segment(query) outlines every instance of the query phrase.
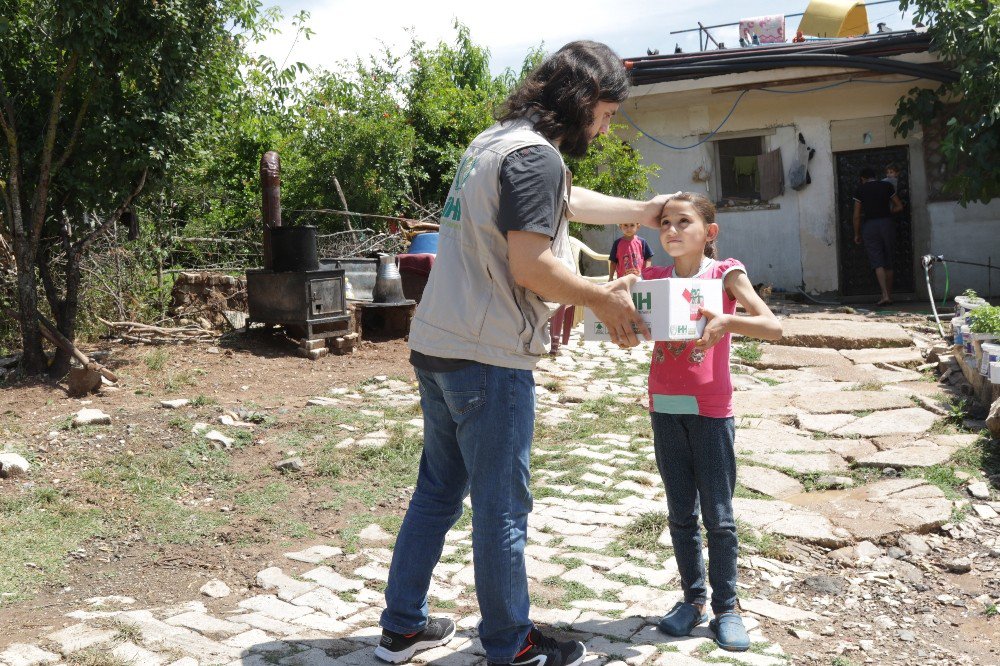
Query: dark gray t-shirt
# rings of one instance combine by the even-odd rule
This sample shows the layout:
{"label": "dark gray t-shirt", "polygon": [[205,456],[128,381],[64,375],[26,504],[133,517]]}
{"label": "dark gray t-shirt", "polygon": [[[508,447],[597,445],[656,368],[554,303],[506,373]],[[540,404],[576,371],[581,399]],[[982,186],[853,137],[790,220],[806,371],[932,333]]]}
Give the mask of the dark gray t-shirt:
{"label": "dark gray t-shirt", "polygon": [[[510,231],[530,231],[544,234],[550,238],[554,238],[561,217],[562,207],[562,191],[561,186],[564,175],[561,159],[550,147],[537,145],[515,150],[505,159],[500,170],[500,194],[497,221],[498,228],[505,234]],[[428,356],[411,350],[410,361],[415,367],[432,372],[445,372],[461,369],[473,361]]]}

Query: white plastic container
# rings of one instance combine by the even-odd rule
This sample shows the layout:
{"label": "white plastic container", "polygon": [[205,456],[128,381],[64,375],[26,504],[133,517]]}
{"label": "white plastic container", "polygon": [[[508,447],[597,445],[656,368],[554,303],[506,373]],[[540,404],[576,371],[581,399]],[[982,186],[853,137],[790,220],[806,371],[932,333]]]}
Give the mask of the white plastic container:
{"label": "white plastic container", "polygon": [[975,356],[975,352],[972,335],[969,326],[966,324],[962,326],[962,334],[964,350],[967,356]]}
{"label": "white plastic container", "polygon": [[994,362],[990,364],[990,379],[991,383],[996,384],[1000,384],[1000,362]]}
{"label": "white plastic container", "polygon": [[984,376],[990,376],[990,370],[991,366],[1000,363],[1000,343],[995,342],[985,342],[981,343],[982,355],[980,366],[980,373]]}
{"label": "white plastic container", "polygon": [[964,318],[956,317],[951,320],[953,336],[953,345],[959,346],[963,345],[962,327],[965,323]]}

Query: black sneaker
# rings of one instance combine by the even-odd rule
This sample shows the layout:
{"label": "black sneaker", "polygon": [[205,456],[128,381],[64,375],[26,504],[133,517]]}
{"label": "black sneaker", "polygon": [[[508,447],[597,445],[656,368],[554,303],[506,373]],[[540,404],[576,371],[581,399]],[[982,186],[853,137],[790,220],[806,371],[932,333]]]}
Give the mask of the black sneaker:
{"label": "black sneaker", "polygon": [[[586,647],[578,641],[570,641],[560,642],[544,636],[534,627],[529,633],[521,650],[511,662],[511,666],[576,666],[582,662],[586,655]],[[489,662],[490,666],[500,666],[500,665]]]}
{"label": "black sneaker", "polygon": [[375,656],[384,661],[395,664],[401,663],[410,659],[416,651],[433,648],[448,643],[455,634],[456,628],[455,623],[449,619],[443,618],[429,618],[427,624],[423,630],[412,634],[401,634],[383,628],[381,639],[374,652]]}

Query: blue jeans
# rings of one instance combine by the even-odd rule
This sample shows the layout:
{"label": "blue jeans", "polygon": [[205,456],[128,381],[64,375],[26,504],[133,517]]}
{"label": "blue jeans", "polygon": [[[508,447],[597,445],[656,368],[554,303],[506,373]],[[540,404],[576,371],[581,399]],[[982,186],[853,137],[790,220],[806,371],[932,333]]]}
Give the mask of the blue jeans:
{"label": "blue jeans", "polygon": [[532,627],[524,555],[528,515],[533,507],[529,486],[529,461],[535,414],[535,386],[532,372],[475,363],[452,372],[431,372],[416,368],[424,420],[424,445],[416,486],[397,539],[386,589],[386,608],[379,621],[384,628],[403,634],[419,631],[426,625],[428,614],[427,595],[434,567],[439,562],[447,532],[462,515],[462,498],[471,494],[473,557],[476,591],[482,618],[478,633],[490,662],[511,663]]}
{"label": "blue jeans", "polygon": [[656,462],[666,489],[669,513],[669,528],[686,602],[701,605],[707,602],[701,535],[698,523],[699,510],[708,535],[709,568],[708,578],[712,588],[711,608],[715,614],[735,609],[737,600],[736,588],[738,544],[732,501],[736,481],[735,426],[733,418],[713,418],[694,415],[678,415],[652,412],[651,416]]}

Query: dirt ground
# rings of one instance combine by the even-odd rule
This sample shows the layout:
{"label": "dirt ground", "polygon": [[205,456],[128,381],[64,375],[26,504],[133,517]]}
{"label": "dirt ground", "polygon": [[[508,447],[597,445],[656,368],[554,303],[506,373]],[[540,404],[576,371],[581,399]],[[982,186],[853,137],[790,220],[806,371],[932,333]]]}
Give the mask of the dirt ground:
{"label": "dirt ground", "polygon": [[[277,422],[250,446],[230,451],[229,472],[258,488],[278,479],[292,489],[282,503],[287,519],[310,527],[309,545],[341,532],[352,514],[377,510],[381,514],[402,514],[408,494],[405,490],[373,507],[351,498],[339,511],[324,508],[335,493],[300,476],[290,480],[270,464],[286,456],[281,433],[295,428],[295,415],[310,397],[325,395],[334,387],[351,387],[380,374],[411,382],[413,375],[405,341],[363,342],[353,354],[310,361],[294,356],[292,343],[255,334],[230,336],[216,346],[204,344],[164,347],[168,358],[158,371],[150,370],[148,358],[158,350],[149,346],[93,345],[84,350],[97,355],[120,377],[119,389],[80,399],[68,398],[63,384],[23,381],[0,384],[0,439],[30,449],[34,455],[31,482],[18,484],[11,480],[0,481],[0,501],[41,486],[53,486],[78,503],[127,514],[140,509],[129,494],[109,492],[88,481],[86,471],[100,468],[119,455],[138,457],[177,445],[191,437],[186,431],[165,426],[169,411],[158,408],[160,400],[187,396],[207,404],[198,412],[211,424],[222,410],[250,409],[272,416]],[[83,552],[70,553],[63,573],[45,577],[53,582],[35,589],[33,598],[6,604],[0,598],[0,649],[12,642],[28,642],[65,622],[64,613],[85,606],[85,598],[122,594],[136,599],[137,608],[167,604],[197,597],[198,588],[213,577],[251,587],[256,573],[299,545],[276,525],[264,526],[234,505],[231,519],[204,538],[190,543],[159,543],[137,525],[119,525],[113,536],[91,539],[81,545]],[[85,406],[98,408],[113,417],[112,425],[101,428],[101,436],[76,437],[74,430],[65,429],[67,417]],[[192,507],[204,502],[212,489],[193,484],[182,501]]]}

